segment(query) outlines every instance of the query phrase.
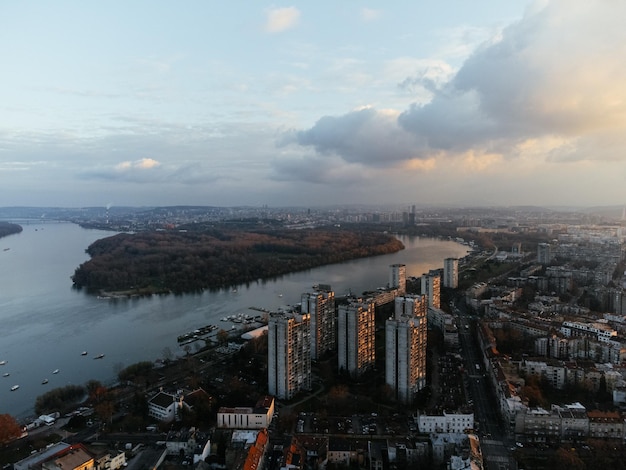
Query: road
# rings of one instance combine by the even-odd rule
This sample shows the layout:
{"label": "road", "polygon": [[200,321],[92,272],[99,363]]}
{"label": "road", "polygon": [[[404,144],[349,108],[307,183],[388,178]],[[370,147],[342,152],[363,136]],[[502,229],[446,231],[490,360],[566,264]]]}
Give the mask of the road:
{"label": "road", "polygon": [[452,305],[453,311],[458,315],[460,345],[466,362],[464,382],[468,393],[473,403],[475,420],[478,424],[478,434],[480,438],[485,470],[515,470],[518,466],[513,458],[511,449],[514,443],[509,437],[499,415],[494,391],[484,369],[483,357],[476,340],[476,320],[468,314],[463,304],[458,302]]}

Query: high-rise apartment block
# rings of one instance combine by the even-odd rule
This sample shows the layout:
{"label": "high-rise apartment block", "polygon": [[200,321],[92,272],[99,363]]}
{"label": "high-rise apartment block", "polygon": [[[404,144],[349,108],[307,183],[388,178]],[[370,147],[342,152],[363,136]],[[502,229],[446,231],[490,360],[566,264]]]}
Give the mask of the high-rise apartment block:
{"label": "high-rise apartment block", "polygon": [[537,262],[541,264],[549,264],[552,259],[551,251],[551,247],[549,243],[539,243],[537,247]]}
{"label": "high-rise apartment block", "polygon": [[367,303],[359,302],[352,302],[348,304],[343,304],[338,307],[338,369],[346,371],[353,377],[357,377],[375,366],[375,305],[372,301]]}
{"label": "high-rise apartment block", "polygon": [[394,289],[398,289],[400,294],[404,294],[406,291],[406,264],[394,264],[390,266],[389,279],[389,288]]}
{"label": "high-rise apartment block", "polygon": [[385,349],[386,359],[385,371],[386,383],[393,389],[396,399],[402,403],[411,404],[415,394],[425,386],[426,380],[427,311],[427,301],[425,296],[412,296],[396,297],[394,317],[386,321],[385,334],[386,345]]}
{"label": "high-rise apartment block", "polygon": [[443,286],[449,288],[458,288],[458,266],[459,260],[456,258],[445,258],[444,263]]}
{"label": "high-rise apartment block", "polygon": [[421,293],[428,297],[428,306],[440,309],[440,296],[441,276],[439,270],[432,270],[425,274],[421,275]]}
{"label": "high-rise apartment block", "polygon": [[287,313],[271,313],[268,324],[268,389],[270,394],[282,399],[290,399],[302,390],[311,390],[311,347],[310,314]]}
{"label": "high-rise apartment block", "polygon": [[311,356],[312,360],[317,360],[323,356],[326,352],[334,351],[336,347],[336,327],[335,304],[335,297],[334,293],[329,286],[323,286],[321,284],[316,292],[302,294],[301,301],[301,313],[310,315],[311,341]]}

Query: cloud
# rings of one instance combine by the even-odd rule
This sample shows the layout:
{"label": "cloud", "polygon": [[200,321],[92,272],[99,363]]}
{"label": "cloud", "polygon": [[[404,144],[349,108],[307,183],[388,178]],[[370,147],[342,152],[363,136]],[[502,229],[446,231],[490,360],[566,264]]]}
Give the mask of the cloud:
{"label": "cloud", "polygon": [[369,8],[362,8],[360,12],[360,16],[362,20],[367,22],[377,20],[382,14],[381,10],[377,10]]}
{"label": "cloud", "polygon": [[417,152],[419,145],[415,137],[396,125],[397,114],[392,111],[378,111],[371,108],[363,108],[338,117],[326,116],[318,120],[311,129],[303,131],[293,131],[284,135],[281,145],[296,144],[302,146],[312,147],[321,155],[337,155],[343,158],[346,162],[359,163],[377,167],[393,165],[398,161],[407,160],[418,157]]}
{"label": "cloud", "polygon": [[[626,146],[626,35],[621,19],[626,15],[626,3],[554,0],[529,9],[524,17],[481,44],[454,74],[444,62],[422,62],[413,75],[399,81],[399,90],[418,94],[420,99],[403,111],[384,111],[371,108],[356,110],[340,116],[323,116],[309,129],[291,131],[281,142],[314,149],[319,157],[339,157],[348,163],[380,168],[387,167],[402,168],[407,171],[432,171],[441,159],[456,160],[459,168],[478,173],[492,170],[503,165],[505,159],[520,161],[520,168],[532,166],[532,161],[561,163],[585,160],[624,160],[626,156],[621,150]],[[423,101],[425,90],[431,95],[429,101]]]}
{"label": "cloud", "polygon": [[142,170],[154,168],[160,166],[160,163],[155,160],[148,158],[144,158],[133,162],[129,161],[122,162],[116,165],[115,164],[115,169],[121,172],[138,170]]}
{"label": "cloud", "polygon": [[300,17],[300,11],[294,7],[286,7],[284,8],[275,8],[268,11],[265,26],[265,31],[272,33],[277,33],[285,31],[294,27],[298,24]]}
{"label": "cloud", "polygon": [[521,20],[504,29],[501,35],[482,45],[463,65],[446,87],[437,91],[432,101],[425,105],[414,105],[400,116],[399,122],[408,131],[427,139],[431,148],[463,152],[473,148],[514,156],[521,143],[527,140],[566,138],[563,149],[573,158],[606,158],[601,149],[594,155],[571,155],[574,148],[584,149],[583,141],[604,140],[612,134],[617,137],[623,133],[626,122],[626,64],[623,60],[626,33],[619,20],[626,11],[626,5],[611,2],[611,14],[607,14],[605,2],[568,2],[557,0],[549,3],[542,9],[532,10]]}

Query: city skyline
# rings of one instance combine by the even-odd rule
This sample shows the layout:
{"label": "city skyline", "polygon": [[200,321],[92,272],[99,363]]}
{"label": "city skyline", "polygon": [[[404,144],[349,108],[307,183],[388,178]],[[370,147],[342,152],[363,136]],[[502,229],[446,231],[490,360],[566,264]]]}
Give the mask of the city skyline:
{"label": "city skyline", "polygon": [[73,1],[4,3],[0,8],[3,23],[0,42],[6,72],[0,97],[0,199],[5,206],[35,206],[302,205],[417,203],[426,204],[591,206],[620,205],[626,199],[624,158],[626,114],[625,68],[622,51],[626,34],[620,23],[626,4],[556,0],[469,3],[449,0],[434,6],[395,1],[379,6],[316,3],[236,5],[191,1],[183,7],[164,2],[87,4]]}

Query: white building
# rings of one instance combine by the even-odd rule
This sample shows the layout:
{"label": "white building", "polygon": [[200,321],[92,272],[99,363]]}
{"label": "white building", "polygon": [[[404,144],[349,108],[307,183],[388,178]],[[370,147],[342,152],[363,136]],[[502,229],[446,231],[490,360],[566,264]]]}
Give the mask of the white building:
{"label": "white building", "polygon": [[258,401],[255,407],[220,407],[217,414],[217,428],[240,429],[261,429],[269,427],[273,417],[274,411],[274,398],[269,396],[265,396]]}
{"label": "white building", "polygon": [[178,411],[182,405],[182,396],[161,391],[160,391],[148,401],[148,415],[160,421],[168,422],[173,420],[177,417]]}
{"label": "white building", "polygon": [[346,370],[352,377],[357,377],[375,366],[375,303],[352,302],[347,305],[343,304],[338,307],[338,366],[340,370]]}
{"label": "white building", "polygon": [[578,337],[582,336],[596,339],[599,341],[603,341],[607,342],[617,336],[617,331],[611,327],[607,322],[589,322],[585,323],[572,321],[564,321],[560,329],[562,334],[567,337]]}
{"label": "white building", "polygon": [[394,317],[387,320],[385,339],[386,367],[385,372],[386,382],[394,391],[396,400],[408,404],[412,402],[415,394],[425,386],[426,374],[427,309],[427,304],[425,296],[407,296],[396,298],[395,305]]}
{"label": "white building", "polygon": [[309,390],[311,386],[311,347],[310,314],[287,313],[271,313],[268,325],[268,389],[270,394],[282,399],[290,399],[302,390]]}
{"label": "white building", "polygon": [[447,413],[444,411],[442,415],[435,415],[419,414],[417,421],[418,429],[420,433],[464,433],[474,428],[474,413]]}

